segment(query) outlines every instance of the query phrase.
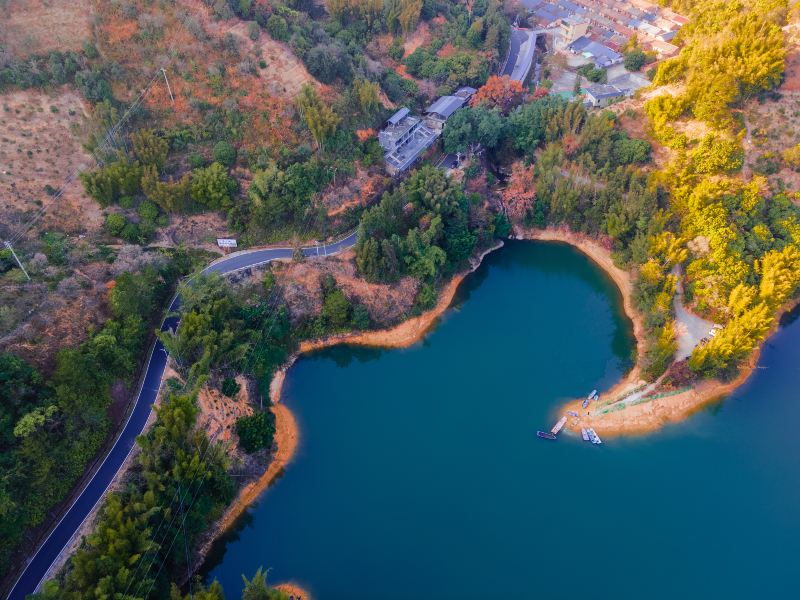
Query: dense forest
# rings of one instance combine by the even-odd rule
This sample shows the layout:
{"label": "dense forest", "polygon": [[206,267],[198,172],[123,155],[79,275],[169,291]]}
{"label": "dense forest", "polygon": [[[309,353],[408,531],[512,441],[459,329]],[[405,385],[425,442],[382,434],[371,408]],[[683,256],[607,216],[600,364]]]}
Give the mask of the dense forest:
{"label": "dense forest", "polygon": [[196,262],[190,253],[177,253],[172,256],[165,256],[137,273],[122,273],[108,296],[112,317],[84,343],[75,348],[64,348],[59,352],[53,377],[48,380],[24,360],[10,353],[0,353],[0,453],[3,475],[0,479],[0,555],[3,567],[21,538],[45,519],[52,507],[63,499],[82,475],[105,441],[109,431],[108,409],[112,401],[112,384],[120,382],[127,386],[135,385],[136,369],[146,355],[160,311],[177,278],[191,270]]}
{"label": "dense forest", "polygon": [[[689,363],[693,370],[705,375],[728,374],[757,347],[774,324],[777,311],[796,294],[800,281],[800,212],[783,190],[771,190],[763,177],[755,176],[746,182],[740,175],[743,157],[742,138],[744,127],[737,109],[748,100],[770,92],[783,81],[785,49],[781,28],[789,11],[787,2],[754,0],[747,2],[685,2],[679,7],[690,9],[691,23],[680,32],[684,46],[678,56],[659,65],[653,84],[672,87],[679,93],[659,95],[644,104],[656,139],[675,151],[668,167],[657,176],[671,195],[670,209],[677,222],[673,230],[683,248],[678,257],[650,259],[644,266],[654,292],[675,285],[667,270],[679,258],[686,263],[687,294],[699,311],[727,324],[720,334],[695,350]],[[699,139],[690,139],[674,127],[675,121],[689,118],[704,122],[709,131]]]}

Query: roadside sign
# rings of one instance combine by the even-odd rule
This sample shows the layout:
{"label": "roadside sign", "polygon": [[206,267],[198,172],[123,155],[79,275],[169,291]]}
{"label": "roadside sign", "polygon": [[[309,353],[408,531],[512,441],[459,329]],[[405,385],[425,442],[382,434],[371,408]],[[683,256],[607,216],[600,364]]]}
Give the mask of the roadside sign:
{"label": "roadside sign", "polygon": [[217,239],[217,243],[219,247],[224,248],[237,248],[237,239]]}

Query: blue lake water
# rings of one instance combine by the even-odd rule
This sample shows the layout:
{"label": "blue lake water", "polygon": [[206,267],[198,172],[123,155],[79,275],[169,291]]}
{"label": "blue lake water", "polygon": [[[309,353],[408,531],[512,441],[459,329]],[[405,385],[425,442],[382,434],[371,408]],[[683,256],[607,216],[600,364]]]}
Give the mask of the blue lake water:
{"label": "blue lake water", "polygon": [[492,254],[462,285],[453,307],[424,341],[406,350],[329,349],[301,359],[289,372],[284,390],[285,401],[295,414],[302,434],[299,452],[282,477],[213,550],[205,569],[207,579],[219,578],[229,598],[239,597],[242,573],[250,576],[259,567],[269,568],[270,582],[294,580],[317,598],[606,598],[726,598],[797,597],[800,555],[800,319],[787,324],[767,343],[754,376],[731,397],[684,422],[647,437],[611,439],[598,448],[563,435],[556,443],[535,438],[536,429],[552,426],[562,400],[609,388],[631,365],[634,341],[615,286],[588,258],[562,244],[515,242]]}

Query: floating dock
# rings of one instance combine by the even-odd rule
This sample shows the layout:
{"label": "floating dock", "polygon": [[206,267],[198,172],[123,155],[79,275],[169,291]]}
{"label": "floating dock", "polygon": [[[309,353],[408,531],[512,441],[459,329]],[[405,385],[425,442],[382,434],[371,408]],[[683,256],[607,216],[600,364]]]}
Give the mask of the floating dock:
{"label": "floating dock", "polygon": [[551,432],[553,435],[557,435],[563,428],[567,421],[567,418],[568,417],[564,416],[551,428]]}

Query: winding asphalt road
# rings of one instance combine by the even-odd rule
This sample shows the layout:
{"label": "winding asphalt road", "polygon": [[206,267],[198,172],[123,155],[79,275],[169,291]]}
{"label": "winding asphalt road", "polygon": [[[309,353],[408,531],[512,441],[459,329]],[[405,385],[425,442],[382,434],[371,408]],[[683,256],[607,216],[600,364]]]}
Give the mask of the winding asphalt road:
{"label": "winding asphalt road", "polygon": [[[161,342],[157,340],[150,353],[142,386],[124,428],[99,468],[77,498],[30,560],[12,588],[8,600],[23,600],[27,595],[35,592],[43,582],[51,567],[94,508],[101,500],[135,445],[136,437],[141,434],[147,422],[159,392],[161,379],[167,363],[168,355]],[[293,248],[269,248],[257,250],[246,250],[229,255],[210,264],[201,272],[226,274],[261,265],[277,259],[292,258]],[[332,244],[302,248],[307,257],[321,257],[334,255],[354,246],[356,242],[356,232]],[[179,318],[171,315],[161,325],[161,332],[178,328]],[[180,297],[176,296],[170,305],[169,312],[175,311],[180,305]]]}

